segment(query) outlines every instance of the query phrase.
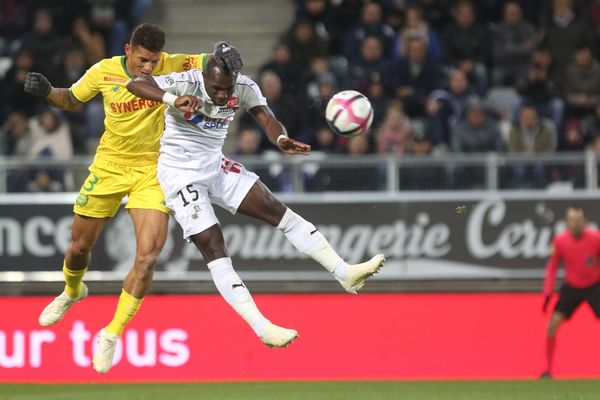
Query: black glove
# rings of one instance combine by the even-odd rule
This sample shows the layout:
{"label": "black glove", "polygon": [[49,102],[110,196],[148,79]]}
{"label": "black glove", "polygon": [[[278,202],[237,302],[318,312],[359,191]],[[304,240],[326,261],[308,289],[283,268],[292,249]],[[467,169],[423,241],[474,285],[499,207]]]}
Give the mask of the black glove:
{"label": "black glove", "polygon": [[546,295],[544,301],[542,308],[542,312],[545,313],[546,313],[547,309],[551,299],[552,295]]}
{"label": "black glove", "polygon": [[46,98],[51,92],[52,86],[48,80],[43,74],[34,72],[27,73],[24,83],[24,91],[29,94]]}
{"label": "black glove", "polygon": [[214,49],[214,57],[217,64],[221,69],[226,69],[232,72],[236,72],[240,71],[243,66],[243,63],[239,52],[236,47],[231,46],[228,42],[220,41],[215,44]]}

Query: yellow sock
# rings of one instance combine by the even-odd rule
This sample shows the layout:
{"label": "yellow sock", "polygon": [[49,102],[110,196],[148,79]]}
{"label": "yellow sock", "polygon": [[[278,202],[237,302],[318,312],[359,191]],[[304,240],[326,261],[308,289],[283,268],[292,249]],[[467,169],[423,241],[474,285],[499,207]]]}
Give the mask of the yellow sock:
{"label": "yellow sock", "polygon": [[140,307],[143,300],[134,297],[122,289],[117,308],[113,319],[105,329],[106,333],[121,335],[126,325],[134,316]]}
{"label": "yellow sock", "polygon": [[63,263],[63,271],[65,278],[66,285],[64,290],[67,295],[71,298],[77,298],[80,294],[81,288],[81,284],[83,277],[87,270],[87,267],[81,270],[72,270],[68,268],[65,260]]}

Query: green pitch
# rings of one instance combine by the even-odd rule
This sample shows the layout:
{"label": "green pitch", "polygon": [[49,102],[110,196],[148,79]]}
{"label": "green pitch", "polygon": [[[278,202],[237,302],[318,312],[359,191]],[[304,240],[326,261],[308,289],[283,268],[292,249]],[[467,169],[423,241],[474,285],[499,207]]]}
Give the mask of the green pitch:
{"label": "green pitch", "polygon": [[486,381],[382,382],[266,382],[256,383],[190,383],[168,384],[100,384],[66,385],[0,384],[0,400],[197,400],[222,400],[233,399],[256,400],[349,400],[353,399],[376,400],[430,400],[497,400],[561,399],[576,400],[600,400],[600,380],[544,380],[542,381]]}

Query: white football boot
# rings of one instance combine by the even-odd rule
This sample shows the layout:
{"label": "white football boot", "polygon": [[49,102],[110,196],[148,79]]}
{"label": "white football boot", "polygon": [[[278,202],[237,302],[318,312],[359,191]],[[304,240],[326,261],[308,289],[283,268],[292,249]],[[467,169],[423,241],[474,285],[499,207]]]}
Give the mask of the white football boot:
{"label": "white football boot", "polygon": [[103,374],[109,371],[112,366],[112,363],[116,347],[118,343],[119,336],[115,334],[111,334],[102,329],[98,336],[98,344],[97,349],[93,357],[93,368],[99,373]]}
{"label": "white football boot", "polygon": [[283,328],[269,322],[264,329],[264,334],[261,338],[264,344],[272,348],[275,347],[281,348],[283,347],[287,347],[294,339],[298,337],[298,334],[296,330]]}
{"label": "white football boot", "polygon": [[385,262],[385,256],[382,254],[377,254],[371,259],[363,263],[352,265],[348,265],[346,279],[338,279],[343,288],[349,293],[354,294],[362,287],[367,279],[379,271]]}
{"label": "white football boot", "polygon": [[81,283],[82,286],[80,295],[75,298],[69,298],[64,291],[50,303],[43,310],[39,317],[39,325],[47,327],[53,325],[60,321],[68,310],[76,303],[85,298],[88,294],[88,289],[85,283]]}

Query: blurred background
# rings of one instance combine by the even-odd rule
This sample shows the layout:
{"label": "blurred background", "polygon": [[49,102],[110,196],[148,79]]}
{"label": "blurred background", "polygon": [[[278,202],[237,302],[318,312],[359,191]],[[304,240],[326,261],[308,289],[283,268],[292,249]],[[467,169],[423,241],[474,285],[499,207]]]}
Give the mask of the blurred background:
{"label": "blurred background", "polygon": [[[132,28],[142,21],[158,24],[167,34],[167,53],[210,53],[215,42],[227,39],[241,51],[245,72],[257,81],[273,110],[292,136],[313,146],[310,157],[288,157],[279,153],[248,115],[240,115],[227,138],[225,153],[257,173],[277,196],[317,225],[345,259],[355,263],[383,250],[389,260],[383,271],[364,287],[385,310],[386,294],[471,294],[484,297],[460,306],[485,316],[485,310],[471,310],[493,292],[511,301],[492,303],[503,319],[518,316],[543,338],[544,321],[539,312],[541,284],[553,234],[564,229],[563,214],[570,203],[582,205],[592,225],[599,220],[598,159],[600,152],[600,1],[594,0],[380,0],[226,0],[222,1],[162,0],[5,0],[0,2],[0,291],[1,295],[55,295],[62,287],[61,262],[69,238],[72,205],[102,133],[104,115],[100,97],[75,112],[62,112],[23,92],[23,80],[29,71],[43,72],[55,87],[68,87],[99,59],[123,54]],[[218,213],[234,263],[254,293],[341,293],[338,283],[286,244],[280,233],[251,219]],[[130,217],[121,211],[106,229],[95,250],[87,279],[94,293],[116,294],[135,253]],[[152,293],[217,293],[199,253],[183,240],[173,220]],[[370,133],[349,139],[332,133],[324,119],[324,107],[333,94],[351,88],[367,95],[375,111]],[[492,368],[486,376],[534,376],[543,350],[541,343],[534,358],[517,370]],[[569,361],[565,374],[600,376],[597,366],[581,367],[584,350]],[[386,377],[406,376],[392,368]],[[528,336],[522,350],[538,339]],[[422,377],[438,376],[424,368]],[[497,327],[486,319],[490,333]],[[496,346],[500,357],[506,347]],[[467,337],[481,336],[476,330]]]}

